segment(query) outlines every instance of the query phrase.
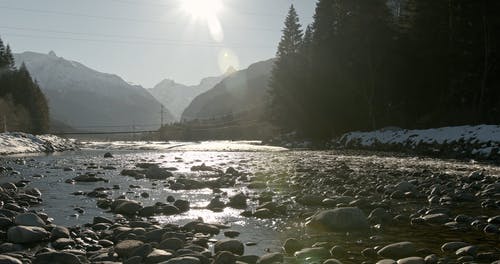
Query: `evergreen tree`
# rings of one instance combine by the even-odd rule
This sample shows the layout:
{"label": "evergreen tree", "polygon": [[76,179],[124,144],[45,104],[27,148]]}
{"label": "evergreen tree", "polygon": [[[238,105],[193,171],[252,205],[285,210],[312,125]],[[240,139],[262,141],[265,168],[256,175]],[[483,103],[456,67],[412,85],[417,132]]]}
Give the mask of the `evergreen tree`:
{"label": "evergreen tree", "polygon": [[271,83],[270,84],[272,120],[276,123],[288,129],[296,129],[302,126],[301,123],[305,120],[303,104],[301,96],[305,87],[305,83],[302,68],[304,60],[300,55],[302,48],[302,39],[303,35],[300,23],[299,18],[293,5],[292,5],[285,20],[285,25],[276,56],[275,64],[272,73]]}
{"label": "evergreen tree", "polygon": [[5,47],[3,42],[1,38],[0,39],[0,68],[6,67],[8,62],[7,63],[6,52]]}
{"label": "evergreen tree", "polygon": [[6,66],[13,70],[14,68],[15,70],[15,62],[12,51],[11,50],[10,45],[7,45],[5,49],[5,54],[4,54]]}

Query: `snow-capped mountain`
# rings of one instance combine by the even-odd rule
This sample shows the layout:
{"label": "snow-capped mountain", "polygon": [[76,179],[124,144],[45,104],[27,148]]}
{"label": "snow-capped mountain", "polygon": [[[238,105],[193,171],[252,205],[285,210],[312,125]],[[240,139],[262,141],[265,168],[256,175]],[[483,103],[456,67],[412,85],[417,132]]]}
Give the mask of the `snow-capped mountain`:
{"label": "snow-capped mountain", "polygon": [[151,89],[148,91],[169,110],[177,121],[180,119],[183,112],[192,101],[196,97],[212,88],[225,78],[235,72],[235,68],[229,68],[225,74],[217,77],[210,77],[202,79],[199,84],[190,86],[177,83],[175,81],[168,79],[164,80]]}
{"label": "snow-capped mountain", "polygon": [[[39,84],[49,102],[51,118],[64,123],[78,130],[95,131],[128,131],[133,128],[139,130],[157,129],[160,125],[161,105],[147,90],[140,86],[129,84],[118,76],[99,72],[89,68],[80,63],[59,57],[53,52],[46,54],[30,52],[23,53],[14,55],[16,64],[20,65],[24,62],[32,76]],[[165,122],[173,121],[172,115],[165,110],[164,118]]]}
{"label": "snow-capped mountain", "polygon": [[274,58],[266,61],[258,62],[249,66],[247,69],[236,72],[227,77],[211,89],[201,94],[195,98],[182,114],[182,120],[188,121],[196,119],[202,120],[205,119],[219,118],[228,115],[237,115],[252,112],[263,112],[268,96],[268,86],[274,64]]}

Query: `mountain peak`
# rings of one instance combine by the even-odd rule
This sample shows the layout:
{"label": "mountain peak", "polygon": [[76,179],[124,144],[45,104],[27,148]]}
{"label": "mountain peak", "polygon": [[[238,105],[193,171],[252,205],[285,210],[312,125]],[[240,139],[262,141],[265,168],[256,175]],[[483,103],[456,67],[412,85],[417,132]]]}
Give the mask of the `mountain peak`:
{"label": "mountain peak", "polygon": [[56,53],[55,52],[51,50],[48,54],[50,56],[57,57]]}

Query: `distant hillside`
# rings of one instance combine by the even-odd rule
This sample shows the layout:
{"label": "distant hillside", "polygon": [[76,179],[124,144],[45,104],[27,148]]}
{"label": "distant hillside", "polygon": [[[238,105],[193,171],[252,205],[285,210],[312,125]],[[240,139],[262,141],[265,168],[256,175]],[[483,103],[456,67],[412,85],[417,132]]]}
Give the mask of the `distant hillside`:
{"label": "distant hillside", "polygon": [[202,119],[220,118],[228,115],[237,115],[241,113],[252,112],[259,112],[263,111],[267,99],[268,85],[274,63],[273,59],[253,64],[247,69],[236,72],[223,80],[213,88],[195,98],[182,114],[182,120],[187,121]]}
{"label": "distant hillside", "polygon": [[[30,52],[23,53],[14,55],[17,64],[25,63],[32,76],[36,79],[48,99],[52,119],[62,122],[71,127],[78,130],[118,131],[123,130],[129,130],[135,125],[137,129],[159,129],[161,104],[141,86],[131,85],[115,75],[98,72],[79,63],[59,57],[53,52],[46,54]],[[172,115],[167,112],[164,119],[166,123],[174,120]]]}
{"label": "distant hillside", "polygon": [[212,88],[229,75],[235,72],[234,68],[229,68],[226,74],[216,77],[211,77],[205,78],[197,85],[190,86],[177,83],[174,80],[166,79],[159,83],[153,88],[148,90],[151,94],[169,110],[177,121],[180,120],[183,111],[187,108],[194,98]]}

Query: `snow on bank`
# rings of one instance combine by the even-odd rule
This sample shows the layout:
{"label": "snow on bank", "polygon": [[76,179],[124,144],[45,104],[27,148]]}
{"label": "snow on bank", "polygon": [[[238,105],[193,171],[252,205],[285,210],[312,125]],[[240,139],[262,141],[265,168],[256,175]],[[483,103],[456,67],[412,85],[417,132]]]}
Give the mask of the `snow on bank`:
{"label": "snow on bank", "polygon": [[384,129],[368,132],[353,132],[345,134],[335,142],[337,146],[348,148],[356,148],[386,150],[413,150],[426,152],[441,153],[448,154],[444,152],[454,153],[457,156],[477,156],[487,158],[493,158],[498,156],[500,147],[500,126],[496,125],[479,125],[477,126],[461,126],[419,130],[391,129]]}
{"label": "snow on bank", "polygon": [[49,152],[62,151],[76,149],[76,145],[75,140],[68,139],[64,139],[53,135],[41,135],[37,136],[25,133],[19,132],[9,132],[5,133],[0,133],[0,155],[16,154],[21,153],[28,153]]}

